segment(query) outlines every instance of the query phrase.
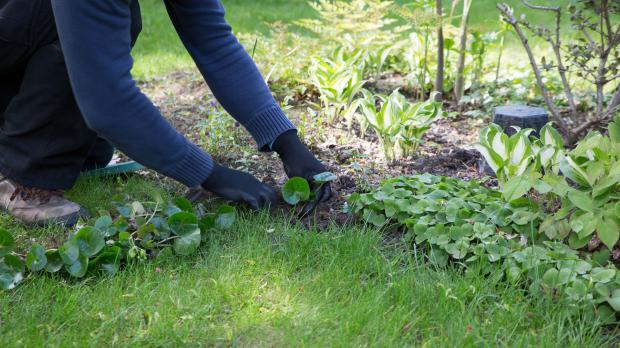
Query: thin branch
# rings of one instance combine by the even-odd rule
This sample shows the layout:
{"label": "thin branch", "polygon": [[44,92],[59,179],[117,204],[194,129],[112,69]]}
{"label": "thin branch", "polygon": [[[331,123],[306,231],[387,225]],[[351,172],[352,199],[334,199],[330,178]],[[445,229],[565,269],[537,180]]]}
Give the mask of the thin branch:
{"label": "thin branch", "polygon": [[531,9],[547,11],[560,12],[561,12],[561,7],[550,7],[538,5],[533,5],[528,2],[530,0],[522,0],[522,3],[527,7]]}
{"label": "thin branch", "polygon": [[553,103],[550,97],[546,87],[542,79],[542,75],[534,56],[528,41],[512,11],[512,10],[506,3],[500,3],[496,5],[497,9],[501,12],[504,17],[504,20],[511,25],[518,36],[526,52],[535,75],[538,86],[545,101],[551,113],[553,118],[557,123],[562,131],[567,135],[569,134],[568,126]]}

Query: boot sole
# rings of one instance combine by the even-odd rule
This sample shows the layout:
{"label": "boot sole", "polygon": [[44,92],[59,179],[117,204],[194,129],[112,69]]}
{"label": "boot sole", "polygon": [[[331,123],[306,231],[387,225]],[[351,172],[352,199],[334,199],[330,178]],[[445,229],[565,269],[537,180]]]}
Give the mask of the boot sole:
{"label": "boot sole", "polygon": [[46,220],[27,223],[31,226],[46,227],[52,225],[61,225],[65,227],[73,227],[81,217],[85,220],[89,219],[90,215],[85,209],[81,208],[80,210],[74,213],[60,217],[55,218]]}

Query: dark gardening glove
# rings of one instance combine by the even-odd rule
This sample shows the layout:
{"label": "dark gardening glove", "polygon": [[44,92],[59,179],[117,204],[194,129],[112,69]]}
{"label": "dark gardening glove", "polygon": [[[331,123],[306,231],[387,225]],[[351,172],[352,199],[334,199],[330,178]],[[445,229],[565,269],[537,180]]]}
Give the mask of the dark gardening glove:
{"label": "dark gardening glove", "polygon": [[315,203],[319,203],[327,201],[331,198],[331,187],[329,183],[318,185],[314,182],[313,176],[327,171],[324,165],[315,158],[315,157],[300,140],[296,131],[292,130],[284,133],[279,136],[271,147],[280,157],[283,163],[284,169],[289,178],[296,177],[300,177],[306,179],[316,191],[316,198]]}
{"label": "dark gardening glove", "polygon": [[256,211],[265,207],[270,208],[276,208],[278,201],[278,194],[273,188],[259,181],[251,174],[235,170],[214,164],[214,168],[211,174],[208,178],[202,185],[205,190],[209,191],[222,198],[232,201],[245,203],[252,209]]}

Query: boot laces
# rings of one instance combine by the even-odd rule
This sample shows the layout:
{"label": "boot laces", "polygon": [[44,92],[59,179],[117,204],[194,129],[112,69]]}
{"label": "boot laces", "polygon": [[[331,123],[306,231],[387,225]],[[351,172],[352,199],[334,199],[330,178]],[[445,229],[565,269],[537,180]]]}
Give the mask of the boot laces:
{"label": "boot laces", "polygon": [[37,200],[37,199],[43,204],[49,202],[51,198],[56,197],[63,197],[65,191],[61,190],[51,190],[25,186],[17,184],[14,184],[16,188],[12,195],[11,194],[10,200],[13,201],[16,197],[20,196],[22,199],[30,201]]}

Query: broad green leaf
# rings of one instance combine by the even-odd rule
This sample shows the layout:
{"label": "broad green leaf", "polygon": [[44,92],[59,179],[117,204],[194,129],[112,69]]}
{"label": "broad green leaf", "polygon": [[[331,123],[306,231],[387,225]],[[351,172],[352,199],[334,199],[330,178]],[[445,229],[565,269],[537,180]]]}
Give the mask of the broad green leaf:
{"label": "broad green leaf", "polygon": [[30,271],[35,272],[42,270],[47,265],[47,259],[45,253],[45,249],[39,244],[33,244],[30,249],[26,257],[26,265]]}
{"label": "broad green leaf", "polygon": [[560,169],[564,175],[576,183],[583,186],[587,187],[591,187],[592,185],[591,181],[586,172],[576,163],[575,163],[573,159],[567,156],[560,162]]}
{"label": "broad green leaf", "polygon": [[47,262],[45,268],[46,271],[51,273],[55,273],[59,271],[63,266],[63,261],[58,250],[54,249],[50,249],[45,252],[45,255],[47,259]]}
{"label": "broad green leaf", "polygon": [[308,183],[305,179],[298,177],[293,178],[289,179],[282,189],[282,194],[284,199],[287,203],[291,205],[295,205],[301,202],[307,201],[310,197],[310,187]]}
{"label": "broad green leaf", "polygon": [[88,226],[79,230],[74,237],[75,240],[79,246],[80,254],[90,257],[95,255],[105,246],[105,241],[103,236],[100,231],[93,227]]}
{"label": "broad green leaf", "polygon": [[615,276],[616,275],[616,271],[612,269],[600,268],[601,267],[597,268],[594,268],[591,273],[591,279],[596,282],[603,283],[607,283],[611,281]]}
{"label": "broad green leaf", "polygon": [[313,176],[314,181],[317,183],[324,183],[331,182],[337,180],[337,176],[334,174],[330,172],[324,172]]}
{"label": "broad green leaf", "polygon": [[174,199],[174,204],[183,211],[193,213],[193,207],[191,202],[187,199],[183,197],[179,197]]}
{"label": "broad green leaf", "polygon": [[89,261],[87,256],[83,254],[80,254],[76,261],[73,263],[69,265],[65,264],[65,269],[70,275],[74,277],[79,278],[83,277],[86,273],[88,268],[88,265]]}
{"label": "broad green leaf", "polygon": [[505,183],[502,189],[502,195],[506,201],[510,202],[525,195],[532,188],[533,184],[529,177],[525,175],[520,175],[512,178]]}
{"label": "broad green leaf", "polygon": [[21,260],[17,257],[13,255],[5,255],[3,259],[0,259],[0,290],[9,290],[14,288],[23,278],[24,266]]}
{"label": "broad green leaf", "polygon": [[167,222],[172,232],[176,235],[181,236],[194,233],[198,229],[199,231],[198,220],[195,214],[187,212],[182,211],[176,213],[168,218]]}
{"label": "broad green leaf", "polygon": [[97,229],[102,233],[104,237],[111,237],[115,236],[118,232],[118,230],[114,224],[112,219],[109,215],[105,215],[98,218],[93,226]]}
{"label": "broad green leaf", "polygon": [[193,232],[186,234],[181,235],[177,238],[174,239],[173,248],[176,254],[181,255],[187,255],[191,254],[196,251],[199,246],[201,242],[201,236],[200,231],[197,227]]}
{"label": "broad green leaf", "polygon": [[78,258],[80,250],[79,251],[79,246],[74,237],[63,244],[58,250],[60,256],[64,264],[69,265],[75,263]]}
{"label": "broad green leaf", "polygon": [[620,236],[619,226],[611,219],[602,219],[597,227],[597,234],[600,240],[612,251]]}
{"label": "broad green leaf", "polygon": [[608,129],[610,137],[614,142],[619,143],[620,143],[620,124],[618,124],[614,122],[613,122],[609,124]]}
{"label": "broad green leaf", "polygon": [[229,205],[223,205],[218,209],[216,217],[214,222],[215,226],[220,229],[227,229],[231,227],[234,223],[236,219],[236,209]]}
{"label": "broad green leaf", "polygon": [[1,228],[0,229],[0,258],[1,258],[6,255],[7,255],[11,252],[13,248],[15,243],[13,238],[11,234],[7,231]]}
{"label": "broad green leaf", "polygon": [[497,174],[498,170],[503,166],[503,161],[501,157],[494,151],[488,147],[481,144],[475,144],[474,147],[485,159],[486,162],[493,171]]}
{"label": "broad green leaf", "polygon": [[572,190],[568,192],[568,199],[576,206],[580,209],[590,212],[594,212],[595,208],[594,203],[591,197],[585,192],[577,190]]}
{"label": "broad green leaf", "polygon": [[117,246],[113,246],[104,248],[100,254],[95,258],[89,262],[88,267],[89,272],[93,272],[95,273],[100,272],[106,275],[111,276],[117,273],[119,269],[122,255],[121,252],[121,248]]}

